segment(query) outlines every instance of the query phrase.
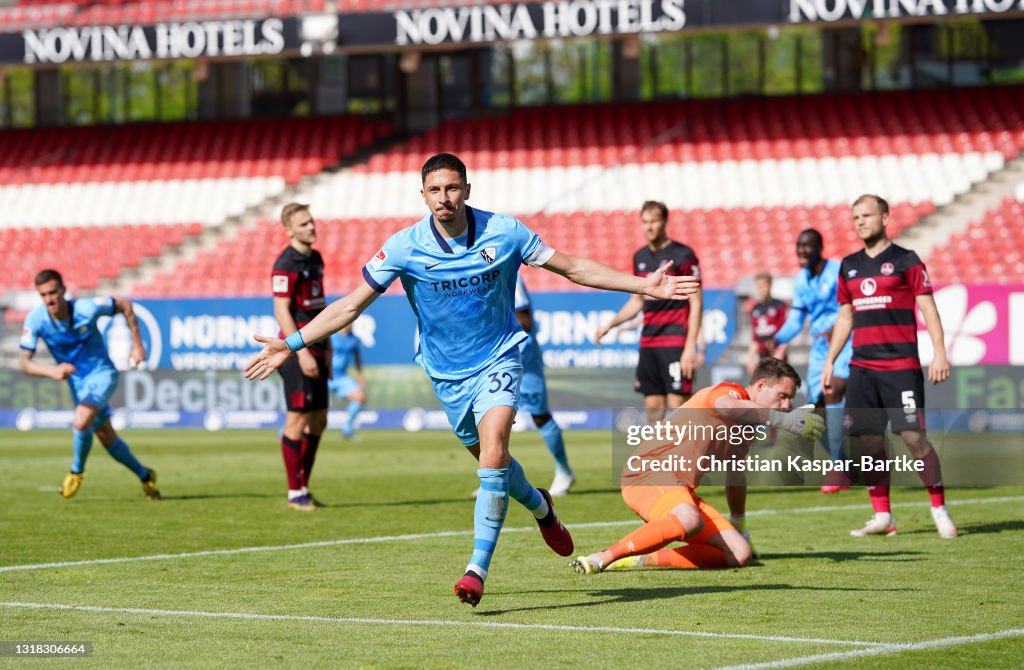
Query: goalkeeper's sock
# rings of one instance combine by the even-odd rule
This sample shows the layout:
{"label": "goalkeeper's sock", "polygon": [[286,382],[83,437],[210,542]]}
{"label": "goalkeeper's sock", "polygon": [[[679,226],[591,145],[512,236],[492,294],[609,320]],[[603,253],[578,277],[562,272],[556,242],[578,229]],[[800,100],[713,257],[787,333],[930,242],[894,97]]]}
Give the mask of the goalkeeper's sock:
{"label": "goalkeeper's sock", "polygon": [[682,523],[676,516],[671,515],[645,524],[609,547],[606,551],[599,554],[602,560],[602,564],[606,565],[625,556],[647,554],[655,551],[672,542],[682,540],[686,532]]}
{"label": "goalkeeper's sock", "polygon": [[648,555],[645,562],[646,567],[666,567],[679,569],[720,568],[728,566],[724,553],[720,550],[709,545],[701,544],[695,544],[673,549],[663,549]]}

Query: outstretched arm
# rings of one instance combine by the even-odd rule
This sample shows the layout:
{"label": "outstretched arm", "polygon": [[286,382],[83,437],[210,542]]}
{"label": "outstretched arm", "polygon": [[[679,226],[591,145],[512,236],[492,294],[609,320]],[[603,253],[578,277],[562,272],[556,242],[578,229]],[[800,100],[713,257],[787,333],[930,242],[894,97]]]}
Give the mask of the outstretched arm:
{"label": "outstretched arm", "polygon": [[[381,295],[367,284],[362,284],[350,293],[329,305],[315,317],[312,321],[296,332],[301,340],[294,350],[298,351],[305,347],[329,336],[350,324]],[[276,338],[254,335],[254,339],[266,345],[262,351],[248,363],[244,371],[244,376],[249,380],[265,379],[275,370],[279,368],[294,351],[284,340]]]}
{"label": "outstretched arm", "polygon": [[542,267],[562,276],[579,285],[599,289],[619,291],[647,296],[658,299],[684,300],[700,290],[700,283],[695,277],[685,276],[669,276],[665,274],[666,267],[662,267],[644,278],[639,277],[619,271],[592,259],[570,256],[561,252],[555,251],[551,258]]}

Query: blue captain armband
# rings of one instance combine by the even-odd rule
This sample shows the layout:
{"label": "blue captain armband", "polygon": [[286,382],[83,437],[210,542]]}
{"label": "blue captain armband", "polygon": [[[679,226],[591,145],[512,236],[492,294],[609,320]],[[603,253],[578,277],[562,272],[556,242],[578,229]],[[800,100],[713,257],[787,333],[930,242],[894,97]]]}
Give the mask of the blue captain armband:
{"label": "blue captain armband", "polygon": [[300,331],[297,331],[285,338],[284,342],[291,352],[296,352],[306,347],[306,345]]}

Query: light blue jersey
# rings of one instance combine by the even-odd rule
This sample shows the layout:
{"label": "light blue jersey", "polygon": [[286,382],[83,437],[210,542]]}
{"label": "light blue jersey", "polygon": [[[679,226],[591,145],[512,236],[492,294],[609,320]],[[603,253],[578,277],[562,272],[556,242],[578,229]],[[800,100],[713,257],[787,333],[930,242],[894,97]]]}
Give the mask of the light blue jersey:
{"label": "light blue jersey", "polygon": [[[520,345],[524,373],[531,373],[543,375],[543,360],[541,350],[536,338],[535,332],[528,332],[527,337]],[[517,275],[514,307],[515,311],[530,310],[532,306],[529,294],[521,275]]]}
{"label": "light blue jersey", "polygon": [[104,340],[97,326],[97,319],[102,316],[112,316],[115,312],[115,303],[112,297],[97,297],[93,298],[73,299],[68,301],[70,316],[68,320],[62,321],[52,318],[44,305],[39,305],[31,311],[25,320],[20,340],[20,348],[35,352],[39,338],[43,339],[57,363],[71,363],[76,369],[71,380],[84,379],[94,372],[109,371],[116,373],[116,368],[110,359]]}
{"label": "light blue jersey", "polygon": [[420,337],[415,360],[434,380],[461,380],[480,373],[501,359],[505,353],[517,348],[526,336],[516,320],[513,309],[515,280],[520,264],[544,265],[554,252],[532,231],[514,217],[466,207],[468,226],[465,235],[455,239],[446,239],[436,230],[431,214],[392,236],[362,270],[364,279],[376,291],[383,292],[399,277],[418,322]]}
{"label": "light blue jersey", "polygon": [[[521,357],[523,368],[523,378],[520,390],[520,409],[534,416],[547,414],[549,410],[543,359],[542,354],[535,332],[528,332],[527,337],[520,345]],[[516,284],[514,305],[516,312],[531,309],[531,300],[522,277],[518,274]]]}
{"label": "light blue jersey", "polygon": [[824,268],[818,275],[812,276],[808,269],[802,269],[796,276],[794,281],[792,305],[786,320],[773,339],[779,344],[788,343],[801,331],[806,320],[810,317],[810,329],[813,337],[825,336],[834,325],[838,317],[839,305],[837,298],[838,277],[841,264],[839,260],[830,259],[826,261]]}
{"label": "light blue jersey", "polygon": [[[346,398],[361,388],[358,382],[348,374],[349,368],[354,364],[359,351],[360,343],[358,337],[350,333],[345,335],[339,331],[331,336],[332,354],[332,378],[328,382],[328,387],[330,391],[339,397]],[[351,432],[352,421],[349,421],[349,432]],[[349,416],[354,418],[354,413],[350,412]]]}
{"label": "light blue jersey", "polygon": [[359,339],[353,334],[343,334],[340,331],[331,336],[332,354],[332,370],[335,377],[344,376],[348,374],[348,370],[355,362],[356,357],[359,353],[360,343]]}
{"label": "light blue jersey", "polygon": [[[822,396],[821,379],[824,365],[830,346],[830,332],[838,317],[839,309],[837,290],[841,261],[831,259],[826,261],[821,273],[813,277],[808,269],[802,269],[795,277],[793,299],[786,321],[775,335],[775,341],[779,344],[788,343],[801,331],[806,320],[810,318],[810,331],[813,337],[806,382],[809,402],[818,402]],[[848,340],[834,362],[833,373],[836,377],[849,378],[849,364],[852,357],[852,342]]]}

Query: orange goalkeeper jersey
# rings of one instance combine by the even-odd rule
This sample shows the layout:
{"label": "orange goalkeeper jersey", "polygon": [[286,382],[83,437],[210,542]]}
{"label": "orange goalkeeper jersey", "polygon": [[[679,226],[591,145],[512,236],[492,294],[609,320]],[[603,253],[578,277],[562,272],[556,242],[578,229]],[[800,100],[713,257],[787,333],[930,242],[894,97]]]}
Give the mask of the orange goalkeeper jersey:
{"label": "orange goalkeeper jersey", "polygon": [[[655,486],[678,485],[697,486],[703,474],[697,466],[698,459],[703,456],[725,458],[731,451],[750,444],[740,445],[722,437],[735,423],[721,415],[715,407],[716,399],[725,396],[746,400],[750,399],[744,386],[727,382],[699,390],[666,420],[666,431],[671,431],[668,440],[646,440],[637,447],[622,469],[621,486]],[[663,463],[675,466],[665,469],[659,466]],[[660,469],[651,468],[657,461]]]}

